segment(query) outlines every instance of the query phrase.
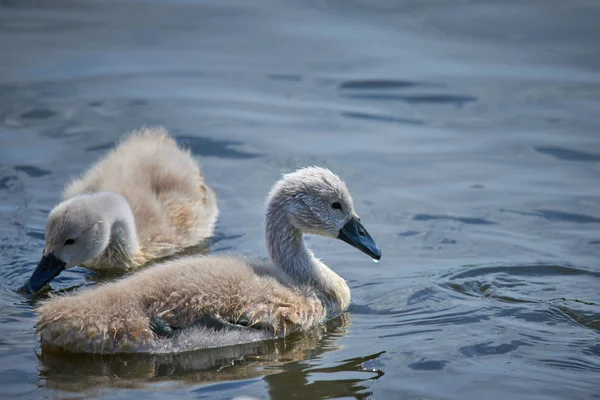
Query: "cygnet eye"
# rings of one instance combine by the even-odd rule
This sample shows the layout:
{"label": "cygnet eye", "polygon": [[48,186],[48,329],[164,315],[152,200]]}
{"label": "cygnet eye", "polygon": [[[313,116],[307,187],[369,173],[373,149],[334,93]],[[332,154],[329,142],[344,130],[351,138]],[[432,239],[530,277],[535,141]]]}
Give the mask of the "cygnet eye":
{"label": "cygnet eye", "polygon": [[341,203],[336,201],[331,204],[331,208],[336,209],[337,209],[341,210],[342,208]]}
{"label": "cygnet eye", "polygon": [[75,243],[75,239],[69,238],[71,239],[67,239],[64,243],[65,247],[67,245],[71,245]]}

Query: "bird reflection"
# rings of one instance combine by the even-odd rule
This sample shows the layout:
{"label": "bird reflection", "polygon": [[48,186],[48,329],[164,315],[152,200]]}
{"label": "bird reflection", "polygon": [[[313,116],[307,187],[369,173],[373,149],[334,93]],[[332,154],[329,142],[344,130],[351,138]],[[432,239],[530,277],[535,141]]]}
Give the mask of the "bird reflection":
{"label": "bird reflection", "polygon": [[[176,354],[124,354],[107,356],[79,355],[44,350],[38,356],[40,363],[38,384],[46,389],[85,394],[98,394],[105,390],[126,388],[160,390],[182,388],[217,382],[243,380],[263,376],[271,398],[309,398],[313,399],[343,396],[361,399],[369,396],[368,387],[364,382],[384,376],[382,370],[364,368],[365,362],[378,358],[382,353],[346,360],[341,364],[329,368],[312,367],[309,361],[325,353],[343,348],[337,342],[345,333],[345,328],[350,322],[350,314],[344,313],[325,325],[304,333],[291,335],[282,339]],[[332,380],[317,380],[310,378],[316,374],[322,377],[332,373]],[[348,373],[349,379],[344,379],[344,373]]]}
{"label": "bird reflection", "polygon": [[[350,359],[341,364],[328,368],[308,368],[301,362],[296,362],[286,365],[285,372],[280,374],[265,376],[265,380],[268,385],[270,398],[277,399],[281,398],[290,399],[310,399],[343,398],[352,397],[358,399],[366,399],[374,394],[368,390],[367,381],[378,379],[385,374],[383,370],[365,368],[363,363],[379,358],[384,352]],[[291,392],[291,387],[300,389]],[[327,374],[331,374],[331,378],[327,379]],[[344,373],[349,374],[345,380]]]}

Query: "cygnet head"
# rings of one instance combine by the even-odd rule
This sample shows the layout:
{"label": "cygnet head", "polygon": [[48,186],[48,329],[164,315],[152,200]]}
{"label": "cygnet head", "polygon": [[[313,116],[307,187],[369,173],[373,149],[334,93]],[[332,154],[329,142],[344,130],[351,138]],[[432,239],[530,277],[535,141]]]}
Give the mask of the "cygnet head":
{"label": "cygnet head", "polygon": [[306,167],[286,175],[278,182],[274,186],[268,198],[268,213],[283,210],[289,222],[300,231],[340,239],[358,249],[377,260],[381,259],[381,251],[373,239],[361,223],[358,215],[354,209],[353,200],[345,183],[336,175],[328,169],[320,167]]}
{"label": "cygnet head", "polygon": [[[45,246],[41,260],[26,285],[26,289],[32,292],[37,292],[64,270],[90,261],[101,255],[110,242],[112,222],[107,215],[106,209],[110,203],[109,195],[103,198],[102,194],[84,194],[69,199],[59,204],[51,211],[46,224]],[[119,195],[109,194],[115,196]]]}

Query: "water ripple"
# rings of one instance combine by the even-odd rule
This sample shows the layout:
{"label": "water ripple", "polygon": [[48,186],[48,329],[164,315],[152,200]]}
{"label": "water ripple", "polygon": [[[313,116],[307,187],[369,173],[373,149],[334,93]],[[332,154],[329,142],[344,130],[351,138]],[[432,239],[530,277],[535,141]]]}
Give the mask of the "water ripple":
{"label": "water ripple", "polygon": [[[439,287],[461,296],[484,298],[502,303],[512,303],[516,318],[531,322],[539,322],[547,324],[575,324],[600,331],[600,306],[597,301],[598,293],[591,289],[590,280],[599,280],[600,273],[571,266],[544,264],[546,265],[519,265],[509,266],[503,265],[471,267],[443,275],[440,279]],[[566,292],[571,287],[578,287],[581,298],[573,298],[557,297],[557,287],[563,287]],[[516,307],[521,304],[521,308]]]}
{"label": "water ripple", "polygon": [[493,225],[497,224],[496,222],[487,220],[482,218],[470,217],[460,217],[445,215],[420,214],[419,214],[413,216],[413,220],[419,221],[440,220],[450,220],[460,222],[465,224],[474,225]]}
{"label": "water ripple", "polygon": [[[211,156],[224,158],[243,159],[249,159],[261,156],[258,154],[244,151],[239,149],[239,147],[244,144],[238,141],[222,140],[218,140],[209,138],[183,135],[180,135],[175,138],[179,143],[185,147],[190,148],[194,155]],[[95,152],[96,151],[107,151],[115,146],[115,142],[111,142],[86,148],[85,151]]]}
{"label": "water ripple", "polygon": [[531,346],[525,342],[519,341],[512,341],[509,343],[504,343],[497,345],[492,345],[492,342],[488,342],[473,344],[475,345],[464,346],[458,349],[459,352],[468,357],[481,356],[494,355],[505,354],[517,350],[521,346]]}
{"label": "water ripple", "polygon": [[591,223],[600,223],[600,218],[579,213],[567,212],[558,210],[546,209],[537,209],[532,212],[527,212],[515,210],[504,209],[500,209],[501,212],[507,212],[520,215],[540,217],[548,221],[567,222],[584,224]]}
{"label": "water ripple", "polygon": [[422,120],[406,118],[395,117],[382,115],[377,115],[368,113],[360,112],[342,112],[341,115],[347,118],[366,120],[369,120],[379,122],[393,123],[413,125],[424,125],[425,122]]}
{"label": "water ripple", "polygon": [[534,147],[534,150],[542,154],[549,155],[555,158],[560,160],[571,161],[587,161],[596,162],[600,161],[600,154],[588,152],[577,150],[568,149],[559,147],[545,146]]}
{"label": "water ripple", "polygon": [[444,86],[439,84],[404,80],[368,79],[361,80],[351,80],[343,82],[338,86],[339,94],[343,97],[353,99],[358,99],[382,101],[401,101],[412,104],[436,104],[440,105],[451,104],[461,107],[464,104],[477,101],[477,97],[473,96],[442,93],[410,93],[400,92],[407,89],[439,87]]}
{"label": "water ripple", "polygon": [[361,80],[350,80],[341,83],[338,88],[341,90],[347,90],[392,89],[400,89],[424,86],[431,86],[434,84],[423,83],[414,81],[402,80],[367,79]]}
{"label": "water ripple", "polygon": [[567,359],[558,360],[552,359],[541,359],[540,361],[545,363],[550,366],[556,367],[561,369],[565,369],[577,371],[583,371],[600,372],[600,363],[594,361],[589,359],[583,360],[578,359],[574,358],[569,358]]}
{"label": "water ripple", "polygon": [[48,175],[52,174],[50,173],[52,172],[38,167],[27,165],[19,165],[14,167],[14,169],[18,171],[23,172],[29,176],[29,177],[36,178]]}
{"label": "water ripple", "polygon": [[439,94],[417,95],[380,94],[345,94],[344,97],[355,99],[378,100],[390,101],[388,100],[402,101],[415,104],[453,104],[457,106],[461,106],[468,103],[477,101],[477,98],[472,96],[451,95]]}
{"label": "water ripple", "polygon": [[447,361],[443,360],[424,360],[408,364],[408,367],[413,370],[422,371],[428,371],[443,370],[448,363]]}
{"label": "water ripple", "polygon": [[35,109],[23,113],[20,117],[23,119],[36,120],[41,120],[50,118],[56,115],[57,113],[58,112],[48,109]]}

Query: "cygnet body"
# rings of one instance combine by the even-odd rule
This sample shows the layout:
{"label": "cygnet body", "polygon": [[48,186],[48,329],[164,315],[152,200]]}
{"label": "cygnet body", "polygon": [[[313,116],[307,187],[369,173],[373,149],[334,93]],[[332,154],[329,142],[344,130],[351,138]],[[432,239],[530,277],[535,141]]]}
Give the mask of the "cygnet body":
{"label": "cygnet body", "polygon": [[79,265],[94,270],[125,270],[143,265],[151,261],[178,253],[186,248],[197,245],[212,235],[218,214],[217,199],[211,188],[207,186],[199,166],[188,150],[182,149],[164,128],[144,128],[130,134],[113,150],[89,169],[82,177],[73,181],[64,191],[64,200],[50,212],[46,226],[45,246],[42,259],[24,287],[31,292],[37,292],[64,270]]}
{"label": "cygnet body", "polygon": [[316,258],[304,244],[303,233],[311,233],[341,239],[376,259],[381,258],[381,252],[358,218],[349,191],[339,177],[325,168],[309,167],[284,176],[273,188],[267,200],[266,221],[266,238],[271,264],[252,262],[243,257],[227,255],[185,257],[157,265],[125,279],[69,295],[55,296],[40,306],[37,330],[43,347],[58,348],[66,351],[95,353],[179,351],[205,347],[213,347],[283,336],[291,332],[307,330],[346,310],[350,303],[350,290],[345,280]]}

